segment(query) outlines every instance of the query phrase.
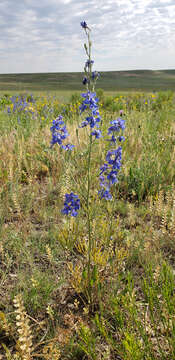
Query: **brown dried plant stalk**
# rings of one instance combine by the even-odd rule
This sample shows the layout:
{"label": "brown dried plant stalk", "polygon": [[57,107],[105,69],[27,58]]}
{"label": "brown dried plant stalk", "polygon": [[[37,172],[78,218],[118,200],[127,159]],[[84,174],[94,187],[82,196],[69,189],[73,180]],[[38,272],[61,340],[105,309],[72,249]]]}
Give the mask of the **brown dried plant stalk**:
{"label": "brown dried plant stalk", "polygon": [[22,298],[21,294],[19,294],[15,296],[14,301],[14,305],[16,309],[15,311],[16,315],[16,321],[17,329],[19,336],[17,344],[19,349],[20,350],[18,350],[22,360],[31,360],[32,358],[31,354],[32,352],[32,340],[31,331],[29,323],[29,320],[24,307]]}

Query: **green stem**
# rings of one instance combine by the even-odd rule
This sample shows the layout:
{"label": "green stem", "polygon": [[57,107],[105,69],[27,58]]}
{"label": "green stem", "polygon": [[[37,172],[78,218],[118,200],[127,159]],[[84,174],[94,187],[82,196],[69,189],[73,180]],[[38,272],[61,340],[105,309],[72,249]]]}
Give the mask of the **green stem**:
{"label": "green stem", "polygon": [[91,75],[92,71],[91,58],[91,46],[90,33],[88,33],[88,41],[89,55],[89,59],[90,63],[89,68],[89,89],[91,92]]}
{"label": "green stem", "polygon": [[[91,281],[91,265],[92,261],[91,260],[92,256],[93,244],[92,240],[91,221],[90,208],[89,203],[90,197],[91,177],[91,162],[92,142],[92,136],[90,132],[89,137],[89,143],[88,160],[88,164],[87,162],[88,167],[88,171],[87,190],[87,215],[88,235],[88,290],[89,300],[90,304],[92,304],[92,300]],[[90,91],[94,90],[94,88],[91,77],[92,77],[92,73],[91,54],[91,50],[92,44],[90,38],[90,30],[86,30],[86,33],[88,41],[88,45],[86,46],[85,47],[89,62],[88,71],[86,71],[87,76],[88,80],[87,86],[87,90]]]}
{"label": "green stem", "polygon": [[91,279],[90,273],[91,261],[92,245],[91,228],[91,220],[89,202],[90,194],[91,176],[90,168],[91,166],[91,161],[92,143],[92,136],[90,133],[89,138],[89,144],[88,163],[88,177],[87,200],[87,212],[88,230],[88,279],[89,295],[91,300],[91,292],[90,277]]}

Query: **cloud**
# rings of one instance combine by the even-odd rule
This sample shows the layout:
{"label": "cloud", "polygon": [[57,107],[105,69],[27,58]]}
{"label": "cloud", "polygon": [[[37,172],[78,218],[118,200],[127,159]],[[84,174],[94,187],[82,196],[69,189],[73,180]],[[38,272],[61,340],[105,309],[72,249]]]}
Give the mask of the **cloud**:
{"label": "cloud", "polygon": [[85,58],[83,47],[85,35],[80,27],[80,21],[86,20],[92,30],[93,48],[93,54],[97,70],[118,70],[146,68],[174,68],[175,46],[175,7],[174,0],[82,0],[43,0],[39,2],[35,0],[19,0],[15,2],[11,0],[2,1],[0,3],[0,69],[0,73],[29,72],[82,71]]}

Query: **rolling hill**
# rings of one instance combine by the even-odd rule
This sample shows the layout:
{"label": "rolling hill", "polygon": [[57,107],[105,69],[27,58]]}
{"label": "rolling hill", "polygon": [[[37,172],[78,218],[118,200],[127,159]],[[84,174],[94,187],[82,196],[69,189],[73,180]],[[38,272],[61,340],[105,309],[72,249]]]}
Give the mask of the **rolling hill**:
{"label": "rolling hill", "polygon": [[[112,71],[102,72],[97,84],[97,88],[101,88],[107,91],[131,91],[129,90],[138,91],[152,91],[171,90],[175,91],[175,70],[134,70],[130,71]],[[83,74],[77,72],[61,73],[40,73],[6,74],[0,74],[0,91],[46,91],[69,90],[71,91],[76,90],[83,90],[82,80]]]}

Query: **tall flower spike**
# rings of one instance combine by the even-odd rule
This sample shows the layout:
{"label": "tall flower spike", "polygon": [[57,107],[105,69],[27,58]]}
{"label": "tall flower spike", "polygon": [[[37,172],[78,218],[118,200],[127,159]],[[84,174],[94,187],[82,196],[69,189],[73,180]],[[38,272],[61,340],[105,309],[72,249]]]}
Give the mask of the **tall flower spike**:
{"label": "tall flower spike", "polygon": [[74,147],[75,146],[70,144],[64,145],[62,144],[65,139],[69,136],[66,126],[64,123],[62,115],[59,115],[54,121],[53,119],[52,125],[50,129],[52,133],[51,147],[53,147],[53,145],[57,143],[58,144],[60,145],[62,149],[67,150],[72,150]]}
{"label": "tall flower spike", "polygon": [[92,73],[92,67],[94,63],[94,62],[91,58],[91,48],[92,44],[90,38],[90,29],[85,21],[82,21],[80,24],[83,29],[84,29],[88,40],[87,45],[85,42],[84,46],[86,54],[88,58],[85,63],[84,70],[85,72],[85,76],[83,80],[83,84],[86,85],[87,89],[87,90],[92,91],[90,90],[94,91],[95,85],[96,82],[100,74],[96,71],[93,71]]}

